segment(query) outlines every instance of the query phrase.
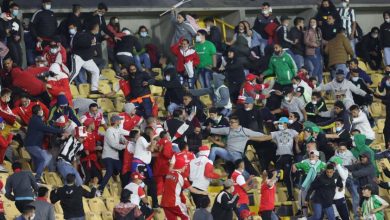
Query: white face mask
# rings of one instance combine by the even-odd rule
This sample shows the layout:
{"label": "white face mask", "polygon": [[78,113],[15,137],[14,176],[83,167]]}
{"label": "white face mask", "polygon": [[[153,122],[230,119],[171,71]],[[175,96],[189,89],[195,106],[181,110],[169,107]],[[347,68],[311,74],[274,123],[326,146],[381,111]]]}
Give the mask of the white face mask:
{"label": "white face mask", "polygon": [[317,101],[312,101],[312,104],[315,105],[317,104]]}
{"label": "white face mask", "polygon": [[299,86],[297,84],[293,84],[293,88],[295,89]]}
{"label": "white face mask", "polygon": [[390,23],[390,18],[386,18],[385,21],[388,23]]}
{"label": "white face mask", "polygon": [[289,96],[285,96],[284,100],[285,98],[285,101],[289,102],[291,99]]}
{"label": "white face mask", "polygon": [[201,38],[198,34],[195,39],[196,42],[201,42]]}
{"label": "white face mask", "polygon": [[311,27],[312,29],[316,29],[317,25],[312,25]]}
{"label": "white face mask", "polygon": [[339,152],[338,155],[343,157],[344,156],[346,155],[346,152]]}
{"label": "white face mask", "polygon": [[290,119],[289,120],[289,124],[293,124],[294,122],[294,120]]}
{"label": "white face mask", "polygon": [[270,11],[268,10],[262,10],[263,15],[269,15],[270,13]]}
{"label": "white face mask", "polygon": [[50,10],[51,8],[51,4],[45,4],[44,7],[45,10]]}
{"label": "white face mask", "polygon": [[69,29],[69,34],[73,35],[76,34],[76,29],[72,28],[73,29]]}
{"label": "white face mask", "polygon": [[283,124],[279,124],[278,127],[279,130],[281,131],[285,130],[284,125]]}
{"label": "white face mask", "polygon": [[143,37],[149,36],[148,35],[148,33],[146,32],[140,32],[140,36]]}
{"label": "white face mask", "polygon": [[239,33],[244,33],[245,31],[246,30],[241,30],[240,28]]}
{"label": "white face mask", "polygon": [[336,127],[336,132],[338,132],[342,130],[342,127]]}
{"label": "white face mask", "polygon": [[211,27],[209,26],[207,26],[206,29],[207,32],[210,32]]}
{"label": "white face mask", "polygon": [[352,77],[352,81],[357,82],[359,79],[359,77]]}
{"label": "white face mask", "polygon": [[386,82],[386,86],[390,87],[390,81],[387,80]]}
{"label": "white face mask", "polygon": [[50,53],[55,54],[58,52],[58,48],[51,48],[50,51]]}
{"label": "white face mask", "polygon": [[245,108],[245,111],[250,111],[252,109],[250,108]]}
{"label": "white face mask", "polygon": [[310,160],[310,164],[313,165],[316,163],[316,160]]}
{"label": "white face mask", "polygon": [[44,114],[44,113],[41,109],[37,114],[37,115],[42,117]]}
{"label": "white face mask", "polygon": [[346,2],[342,2],[342,7],[346,8],[347,6],[348,8],[348,3]]}
{"label": "white face mask", "polygon": [[165,77],[166,81],[170,81],[171,79],[172,78],[168,75],[166,76]]}

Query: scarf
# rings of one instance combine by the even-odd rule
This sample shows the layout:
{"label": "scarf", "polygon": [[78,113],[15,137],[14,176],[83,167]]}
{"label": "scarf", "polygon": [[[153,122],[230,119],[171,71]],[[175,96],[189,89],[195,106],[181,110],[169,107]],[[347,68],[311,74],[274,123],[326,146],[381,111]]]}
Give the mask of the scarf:
{"label": "scarf", "polygon": [[309,160],[308,162],[310,166],[310,169],[303,183],[302,184],[302,188],[307,189],[308,189],[310,185],[314,180],[317,174],[317,169],[321,162],[322,161],[318,160],[317,161],[314,165],[309,163],[311,162]]}
{"label": "scarf", "polygon": [[363,208],[362,206],[363,212],[363,219],[366,220],[375,220],[377,219],[375,214],[371,214],[371,212],[374,208],[375,210],[374,203],[375,195],[372,195],[367,201],[366,199],[364,204],[363,202]]}

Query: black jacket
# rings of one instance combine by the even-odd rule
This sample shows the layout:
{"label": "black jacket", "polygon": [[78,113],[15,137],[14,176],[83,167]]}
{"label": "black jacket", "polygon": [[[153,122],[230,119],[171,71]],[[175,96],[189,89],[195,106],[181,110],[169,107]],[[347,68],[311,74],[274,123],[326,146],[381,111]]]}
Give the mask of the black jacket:
{"label": "black jacket", "polygon": [[282,47],[283,48],[288,48],[290,49],[292,47],[293,43],[292,39],[290,39],[290,36],[289,31],[287,26],[281,25],[276,30],[276,34],[278,41],[278,42]]}
{"label": "black jacket", "polygon": [[328,177],[325,171],[323,171],[320,175],[316,177],[316,178],[310,186],[306,197],[306,201],[309,201],[311,195],[314,190],[314,194],[311,198],[312,202],[322,204],[323,208],[327,208],[333,204],[333,199],[335,194],[336,186],[342,188],[343,188],[343,183],[341,178],[336,171],[331,178]]}
{"label": "black jacket", "polygon": [[[189,122],[184,122],[176,118],[172,118],[165,121],[164,125],[164,129],[168,132],[171,138],[174,138],[177,132],[181,134],[181,136],[175,138],[177,139],[171,142],[178,144],[181,143],[184,143],[185,137],[190,135],[193,131],[193,128],[190,122]],[[185,124],[185,123],[188,125],[187,129],[183,131],[178,131],[181,126]]]}
{"label": "black jacket", "polygon": [[351,173],[353,178],[359,182],[359,186],[362,187],[368,184],[370,184],[373,188],[373,194],[377,194],[378,192],[377,184],[374,180],[377,174],[375,166],[371,163],[371,157],[369,153],[368,152],[364,152],[363,154],[368,157],[368,162],[367,164],[359,163],[351,165],[346,166],[346,167],[350,172]]}
{"label": "black jacket", "polygon": [[254,131],[262,132],[263,134],[263,118],[260,110],[259,109],[253,108],[252,110],[248,111],[242,108],[241,108],[237,110],[235,114],[239,118],[240,124],[243,127],[250,129]]}
{"label": "black jacket", "polygon": [[170,81],[164,80],[156,80],[153,84],[157,86],[164,87],[166,88],[164,99],[166,106],[167,107],[171,102],[177,104],[181,104],[183,100],[184,90],[177,75],[171,73],[171,77]]}
{"label": "black jacket", "polygon": [[195,117],[197,118],[199,122],[203,122],[206,120],[206,116],[204,112],[204,106],[202,102],[196,97],[193,97],[192,101],[186,106],[184,106],[184,109],[188,115],[190,115],[192,111],[196,111]]}
{"label": "black jacket", "polygon": [[68,13],[70,14],[66,18],[62,20],[58,28],[58,34],[62,35],[64,36],[69,35],[68,28],[69,24],[73,24],[76,25],[77,29],[77,30],[81,32],[83,30],[83,26],[81,14],[80,16],[77,16],[73,13]]}
{"label": "black jacket", "polygon": [[86,13],[84,19],[84,30],[86,31],[90,31],[93,26],[93,25],[98,24],[100,29],[98,38],[99,44],[103,39],[100,35],[100,34],[102,31],[106,34],[113,38],[115,36],[111,32],[107,30],[106,22],[104,16],[101,16],[101,17],[93,12],[89,12],[91,13]]}
{"label": "black jacket", "polygon": [[92,60],[95,54],[95,49],[96,38],[92,33],[88,32],[77,32],[75,36],[73,38],[72,44],[72,48],[73,54],[80,56],[84,61]]}
{"label": "black jacket", "polygon": [[256,18],[256,19],[253,26],[253,30],[254,30],[262,36],[262,38],[267,39],[269,38],[268,34],[265,31],[266,26],[270,23],[274,22],[278,24],[279,24],[278,20],[273,16],[266,17],[262,14]]}
{"label": "black jacket", "polygon": [[217,26],[213,26],[211,27],[210,28],[210,33],[206,36],[206,40],[207,40],[213,43],[215,46],[218,52],[222,52],[223,51],[222,44],[222,35],[220,30]]}
{"label": "black jacket", "polygon": [[122,37],[122,40],[116,42],[115,49],[115,51],[116,53],[121,52],[128,52],[132,53],[133,52],[133,48],[135,48],[137,52],[141,51],[142,49],[142,47],[139,41],[135,36],[129,35],[127,36]]}
{"label": "black jacket", "polygon": [[370,52],[376,52],[379,57],[381,53],[380,39],[379,38],[373,38],[371,37],[371,33],[369,33],[364,36],[363,37],[361,41],[357,43],[356,48],[356,52],[358,57],[360,57],[364,59],[364,61],[369,62],[370,60]]}
{"label": "black jacket", "polygon": [[231,60],[229,57],[226,61],[227,61],[227,63],[225,67],[225,71],[226,77],[229,83],[229,85],[232,84],[239,85],[241,88],[241,84],[246,81],[245,80],[244,66],[242,62],[239,62],[234,56]]}
{"label": "black jacket", "polygon": [[40,37],[43,38],[48,38],[50,39],[57,34],[57,19],[53,11],[49,10],[41,9],[34,14],[31,20],[31,33],[34,38]]}
{"label": "black jacket", "polygon": [[380,27],[380,41],[382,49],[385,47],[390,47],[390,23],[388,23],[384,22]]}
{"label": "black jacket", "polygon": [[61,206],[63,210],[65,220],[66,219],[73,218],[77,218],[85,216],[82,199],[83,197],[88,198],[93,198],[96,192],[96,188],[92,188],[90,192],[86,190],[81,186],[71,185],[66,185],[58,189],[54,190],[50,193],[50,199],[52,204],[54,204],[58,201],[60,201]]}
{"label": "black jacket", "polygon": [[147,82],[150,84],[154,81],[150,75],[150,74],[143,72],[138,71],[134,74],[130,73],[129,81],[131,90],[130,95],[130,99],[133,99],[147,95],[152,93],[151,92],[149,86],[150,85],[143,86],[143,82]]}
{"label": "black jacket", "polygon": [[291,45],[291,50],[294,54],[304,56],[305,49],[304,40],[304,33],[303,31],[298,29],[297,27],[292,27],[289,34],[290,35],[290,39],[293,41],[298,40],[298,43],[294,45]]}
{"label": "black jacket", "polygon": [[341,26],[340,24],[335,22],[333,25],[329,25],[328,23],[324,23],[321,27],[322,35],[324,40],[329,41],[334,38],[335,38],[338,30]]}
{"label": "black jacket", "polygon": [[307,113],[308,121],[310,121],[316,123],[324,121],[324,118],[316,114],[317,109],[319,113],[320,112],[326,112],[328,111],[325,101],[321,98],[317,103],[315,106],[312,102],[307,103],[305,107],[305,109]]}
{"label": "black jacket", "polygon": [[[353,97],[355,104],[359,105],[360,106],[365,105],[369,105],[371,104],[373,100],[368,98],[368,96],[360,96],[353,93]],[[372,92],[369,88],[365,82],[362,78],[359,78],[356,82],[351,80],[352,83],[356,86],[364,91],[368,94],[372,94]]]}
{"label": "black jacket", "polygon": [[236,206],[238,201],[238,197],[237,195],[233,196],[233,195],[223,190],[217,195],[212,208],[211,213],[213,217],[214,220],[226,220],[233,219],[233,210]]}

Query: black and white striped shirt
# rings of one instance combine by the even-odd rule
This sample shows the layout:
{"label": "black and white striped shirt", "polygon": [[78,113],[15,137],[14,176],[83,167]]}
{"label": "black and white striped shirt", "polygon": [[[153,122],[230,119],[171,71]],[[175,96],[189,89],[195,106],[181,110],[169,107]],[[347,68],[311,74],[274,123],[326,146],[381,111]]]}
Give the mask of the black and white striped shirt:
{"label": "black and white striped shirt", "polygon": [[72,136],[63,144],[60,152],[57,159],[62,160],[71,164],[74,160],[77,154],[84,149],[83,144],[79,142],[76,138]]}
{"label": "black and white striped shirt", "polygon": [[342,24],[342,26],[346,31],[348,38],[352,33],[352,26],[353,22],[356,22],[355,12],[354,9],[348,7],[346,8],[339,8],[338,11],[340,15]]}

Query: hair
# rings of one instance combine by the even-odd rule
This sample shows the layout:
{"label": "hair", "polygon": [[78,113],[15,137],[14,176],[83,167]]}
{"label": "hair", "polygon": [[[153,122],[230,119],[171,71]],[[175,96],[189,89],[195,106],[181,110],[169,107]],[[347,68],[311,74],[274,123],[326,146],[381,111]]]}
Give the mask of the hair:
{"label": "hair", "polygon": [[99,10],[105,10],[107,13],[108,9],[108,8],[106,4],[102,2],[100,2],[97,7]]}
{"label": "hair", "polygon": [[154,129],[150,127],[146,127],[144,131],[144,134],[147,134],[149,136],[150,133],[155,131],[154,130]]}
{"label": "hair", "polygon": [[189,45],[189,40],[185,38],[183,40],[182,38],[182,43],[184,41],[188,43]]}
{"label": "hair", "polygon": [[21,92],[20,99],[24,98],[29,99],[31,99],[30,95],[24,92],[22,94]]}
{"label": "hair", "polygon": [[35,206],[34,206],[30,204],[26,205],[23,207],[22,213],[25,215],[28,214],[36,209]]}
{"label": "hair", "polygon": [[184,97],[188,97],[193,98],[193,95],[189,92],[185,92],[183,96]]}
{"label": "hair", "polygon": [[312,92],[312,96],[314,96],[318,98],[321,98],[321,92]]}
{"label": "hair", "polygon": [[264,7],[265,6],[271,7],[270,6],[269,2],[265,2],[261,5]]}
{"label": "hair", "polygon": [[40,188],[39,186],[38,193],[38,197],[42,197],[46,196],[49,190],[47,187],[43,186],[41,186]]}
{"label": "hair", "polygon": [[314,80],[318,81],[317,77],[311,76],[313,77],[309,77],[309,81],[313,81]]}
{"label": "hair", "polygon": [[129,138],[135,138],[137,134],[138,135],[140,132],[140,131],[136,129],[132,129],[134,130],[131,130],[129,134]]}
{"label": "hair", "polygon": [[332,163],[328,163],[330,164],[327,164],[326,169],[329,170],[334,170],[334,165]]}
{"label": "hair", "polygon": [[239,122],[240,122],[238,116],[236,115],[234,115],[230,117],[230,120],[235,120]]}
{"label": "hair", "polygon": [[94,23],[94,24],[90,26],[89,31],[91,31],[98,27],[100,28],[100,27],[99,23]]}
{"label": "hair", "polygon": [[179,148],[181,152],[182,151],[188,147],[188,143],[184,142],[180,142],[179,144]]}
{"label": "hair", "polygon": [[214,22],[214,17],[205,17],[203,21],[205,23],[210,22]]}
{"label": "hair", "polygon": [[203,29],[201,29],[196,32],[200,34],[203,36],[207,36],[207,31]]}
{"label": "hair", "polygon": [[155,117],[151,116],[146,119],[146,124],[149,124],[155,121],[157,119]]}
{"label": "hair", "polygon": [[89,105],[89,109],[96,107],[98,107],[98,104],[96,103],[92,103]]}
{"label": "hair", "polygon": [[304,18],[302,17],[296,17],[293,22],[295,27],[297,25],[298,25],[299,22],[304,21]]}
{"label": "hair", "polygon": [[344,120],[342,118],[338,118],[335,120],[335,122],[339,122],[343,124],[344,124]]}
{"label": "hair", "polygon": [[373,26],[370,32],[374,32],[375,31],[379,32],[381,30],[379,28],[375,26],[374,28]]}
{"label": "hair", "polygon": [[143,25],[141,25],[138,29],[138,34],[140,34],[141,30],[142,29],[146,29],[147,33],[149,31],[147,27]]}
{"label": "hair", "polygon": [[74,13],[81,8],[81,5],[79,4],[73,4],[72,7],[72,12]]}
{"label": "hair", "polygon": [[218,108],[213,107],[209,108],[209,111],[208,109],[209,113],[213,113],[218,114],[219,113],[217,109]]}
{"label": "hair", "polygon": [[0,95],[1,97],[8,94],[12,94],[12,91],[11,90],[7,88],[3,88],[0,93]]}
{"label": "hair", "polygon": [[244,160],[242,159],[237,159],[234,163],[236,169],[239,168],[240,164],[244,162]]}
{"label": "hair", "polygon": [[358,132],[360,135],[361,131],[358,129],[353,129],[351,132],[351,133],[356,132]]}
{"label": "hair", "polygon": [[187,14],[184,12],[180,12],[176,15],[179,15],[183,17],[184,19],[185,22],[187,20],[186,16],[187,18]]}
{"label": "hair", "polygon": [[293,79],[297,81],[301,81],[301,78],[299,76],[295,76],[291,79]]}
{"label": "hair", "polygon": [[292,112],[291,114],[293,114],[296,119],[297,117],[297,121],[301,120],[300,119],[300,115],[296,112]]}
{"label": "hair", "polygon": [[12,164],[12,168],[13,170],[17,169],[21,169],[22,168],[22,164],[18,161],[16,161]]}
{"label": "hair", "polygon": [[356,110],[360,110],[359,106],[355,104],[356,105],[352,105],[349,109],[350,112]]}
{"label": "hair", "polygon": [[76,174],[71,173],[69,174],[67,174],[66,177],[66,182],[67,184],[71,184],[75,183],[76,176],[74,175]]}
{"label": "hair", "polygon": [[10,4],[9,7],[10,9],[14,7],[16,7],[20,8],[20,6],[16,3],[14,2]]}
{"label": "hair", "polygon": [[160,138],[164,138],[168,133],[167,131],[161,131],[159,135]]}
{"label": "hair", "polygon": [[40,110],[41,110],[41,106],[37,104],[38,105],[34,105],[32,108],[32,114],[37,115]]}
{"label": "hair", "polygon": [[172,114],[174,118],[181,116],[183,113],[183,109],[179,108],[180,109],[175,109]]}
{"label": "hair", "polygon": [[123,189],[121,193],[120,200],[121,203],[127,203],[131,200],[130,199],[132,193],[131,191],[127,189]]}

